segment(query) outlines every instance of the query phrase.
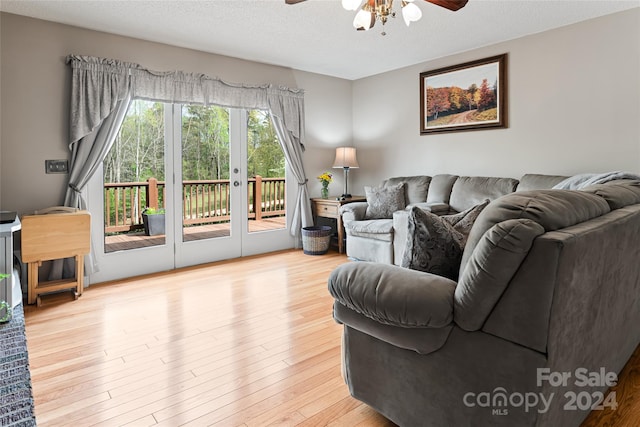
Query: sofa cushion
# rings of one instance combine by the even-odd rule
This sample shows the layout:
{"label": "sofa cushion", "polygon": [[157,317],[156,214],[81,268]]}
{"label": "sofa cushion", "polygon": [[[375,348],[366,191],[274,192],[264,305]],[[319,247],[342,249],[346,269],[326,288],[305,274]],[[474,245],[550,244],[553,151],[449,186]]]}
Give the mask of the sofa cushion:
{"label": "sofa cushion", "polygon": [[490,228],[483,236],[473,252],[456,288],[454,302],[454,320],[463,329],[470,331],[479,330],[486,320],[530,249],[534,239],[544,233],[544,228],[534,221],[527,219],[511,219],[499,223]]}
{"label": "sofa cushion", "polygon": [[428,190],[431,180],[431,176],[411,176],[409,177],[395,177],[384,180],[382,186],[393,186],[401,183],[405,183],[405,205],[426,202]]}
{"label": "sofa cushion", "polygon": [[545,189],[552,189],[553,187],[567,178],[566,176],[547,175],[535,174],[526,174],[521,177],[517,186],[516,191],[525,191]]}
{"label": "sofa cushion", "polygon": [[430,273],[456,280],[458,275],[459,265],[462,254],[462,243],[465,237],[453,228],[448,222],[433,213],[415,207],[409,212],[406,244],[401,266],[407,268]]}
{"label": "sofa cushion", "polygon": [[518,182],[517,180],[510,178],[482,177],[477,177],[461,176],[455,182],[451,191],[451,195],[449,203],[452,210],[459,212],[467,209],[484,201],[485,199],[494,200],[506,194],[514,192]]}
{"label": "sofa cushion", "polygon": [[615,180],[607,183],[594,185],[583,188],[582,191],[597,195],[603,198],[608,204],[611,210],[618,209],[633,204],[640,203],[640,181],[632,180]]}
{"label": "sofa cushion", "polygon": [[469,235],[464,251],[460,267],[461,276],[467,263],[476,246],[486,231],[496,224],[509,219],[530,219],[538,223],[547,231],[551,231],[570,226],[603,215],[611,210],[604,199],[598,196],[580,191],[564,190],[537,190],[533,191],[524,191],[506,195],[490,203],[481,213],[477,219]]}
{"label": "sofa cushion", "polygon": [[379,220],[374,220],[352,221],[345,225],[345,230],[348,235],[370,238],[375,240],[392,241],[393,235],[393,219],[377,219]]}
{"label": "sofa cushion", "polygon": [[395,211],[404,209],[406,205],[404,188],[406,184],[404,182],[391,186],[374,187],[364,186],[365,192],[368,205],[366,210],[365,219],[390,219]]}
{"label": "sofa cushion", "polygon": [[451,196],[451,190],[458,177],[457,175],[441,174],[432,177],[426,201],[429,203],[442,203],[449,204],[450,194]]}

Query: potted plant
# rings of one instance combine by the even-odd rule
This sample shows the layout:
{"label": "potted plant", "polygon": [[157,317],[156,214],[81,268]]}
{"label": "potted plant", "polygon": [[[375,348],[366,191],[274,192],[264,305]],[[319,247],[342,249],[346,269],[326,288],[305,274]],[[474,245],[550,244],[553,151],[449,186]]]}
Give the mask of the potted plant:
{"label": "potted plant", "polygon": [[[5,301],[0,299],[0,323],[5,323],[11,320],[12,310],[10,302]],[[9,277],[9,274],[0,273],[0,282],[5,279]]]}
{"label": "potted plant", "polygon": [[159,209],[148,207],[143,210],[142,215],[145,235],[149,236],[160,235],[165,235],[165,209]]}

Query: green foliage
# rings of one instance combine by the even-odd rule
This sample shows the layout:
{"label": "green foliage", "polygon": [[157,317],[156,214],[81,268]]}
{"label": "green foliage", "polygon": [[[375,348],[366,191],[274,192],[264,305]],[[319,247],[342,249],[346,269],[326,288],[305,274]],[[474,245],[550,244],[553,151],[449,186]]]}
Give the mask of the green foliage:
{"label": "green foliage", "polygon": [[148,207],[144,209],[143,213],[147,215],[152,215],[165,214],[165,210],[166,209],[162,208],[157,209],[152,207]]}
{"label": "green foliage", "polygon": [[164,107],[163,103],[139,100],[135,100],[131,104],[113,146],[104,161],[104,174],[105,182],[141,182],[153,176],[160,181],[165,179],[164,162],[165,153],[164,134]]}
{"label": "green foliage", "polygon": [[247,124],[248,136],[248,152],[247,161],[248,177],[254,177],[257,175],[264,177],[283,177],[285,173],[285,158],[268,113],[260,110],[252,110],[248,112]]}
{"label": "green foliage", "polygon": [[[135,99],[131,104],[114,144],[104,162],[104,183],[146,182],[150,177],[159,180],[159,206],[165,206],[163,198],[164,194],[162,183],[165,179],[165,116],[163,103]],[[217,106],[183,105],[181,111],[181,139],[182,173],[184,181],[201,180],[228,180],[230,176],[230,150],[229,109]],[[247,177],[283,177],[285,173],[285,158],[268,113],[260,110],[249,110],[247,114]],[[147,206],[145,190],[135,189],[111,189],[105,193],[105,205],[110,207],[109,223],[113,224],[138,215],[139,206]],[[226,196],[218,194],[218,198],[223,207],[227,204]],[[205,190],[196,187],[196,193]],[[116,215],[116,205],[120,207]]]}
{"label": "green foliage", "polygon": [[[152,177],[161,182],[165,179],[164,107],[162,103],[139,100],[134,100],[131,105],[115,142],[104,162],[105,182],[142,182]],[[184,180],[229,179],[229,110],[223,107],[211,106],[183,105],[182,110],[182,164]],[[279,143],[268,113],[260,110],[249,110],[247,117],[247,162],[248,176],[283,177],[285,170],[285,158]]]}
{"label": "green foliage", "polygon": [[206,106],[184,105],[182,109],[182,158],[183,180],[229,179],[229,109],[215,106]]}

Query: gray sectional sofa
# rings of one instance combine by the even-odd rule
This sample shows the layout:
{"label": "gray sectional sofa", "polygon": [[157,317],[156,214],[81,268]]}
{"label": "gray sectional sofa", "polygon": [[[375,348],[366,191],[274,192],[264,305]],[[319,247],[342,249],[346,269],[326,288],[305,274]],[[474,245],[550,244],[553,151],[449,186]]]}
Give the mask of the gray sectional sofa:
{"label": "gray sectional sofa", "polygon": [[[501,181],[497,193],[481,185],[491,180],[464,179],[458,188],[455,181],[447,198],[446,190],[425,203],[445,203],[457,211],[467,206],[457,192],[473,182],[481,198],[509,193],[496,198],[477,216],[464,247],[458,281],[385,263],[353,262],[338,266],[329,277],[329,291],[335,299],[334,318],[343,325],[343,370],[351,394],[401,426],[578,426],[593,408],[615,406],[615,398],[599,402],[640,341],[640,181],[620,180],[579,190],[531,190],[539,186],[550,187],[558,179],[526,176],[519,182]],[[392,261],[391,239],[386,239],[386,261]]]}
{"label": "gray sectional sofa", "polygon": [[409,209],[415,205],[438,214],[449,214],[463,211],[487,199],[492,200],[511,192],[539,189],[549,189],[568,177],[563,176],[530,174],[526,174],[519,180],[509,178],[461,176],[442,174],[433,176],[394,177],[384,181],[381,186],[386,187],[404,183],[405,187],[405,209],[394,212],[392,217],[371,219],[367,217],[367,202],[355,202],[341,206],[341,214],[347,238],[346,251],[348,256],[358,260],[400,265],[406,237],[406,220]]}

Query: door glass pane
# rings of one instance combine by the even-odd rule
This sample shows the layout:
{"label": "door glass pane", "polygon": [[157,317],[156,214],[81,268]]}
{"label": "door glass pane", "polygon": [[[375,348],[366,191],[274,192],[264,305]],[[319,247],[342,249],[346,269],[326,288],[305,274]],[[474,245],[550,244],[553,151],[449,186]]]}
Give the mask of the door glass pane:
{"label": "door glass pane", "polygon": [[164,112],[164,105],[157,102],[134,100],[131,104],[115,141],[104,161],[104,202],[105,252],[110,252],[165,244],[165,220],[164,215],[165,169]]}
{"label": "door glass pane", "polygon": [[248,178],[247,195],[249,208],[248,223],[248,229],[249,233],[286,228],[285,201],[286,186],[285,173],[285,157],[279,142],[269,114],[261,110],[249,110],[247,116],[247,174]]}
{"label": "door glass pane", "polygon": [[218,106],[182,105],[182,139],[182,206],[183,242],[230,236],[231,225],[229,165],[229,110]]}

